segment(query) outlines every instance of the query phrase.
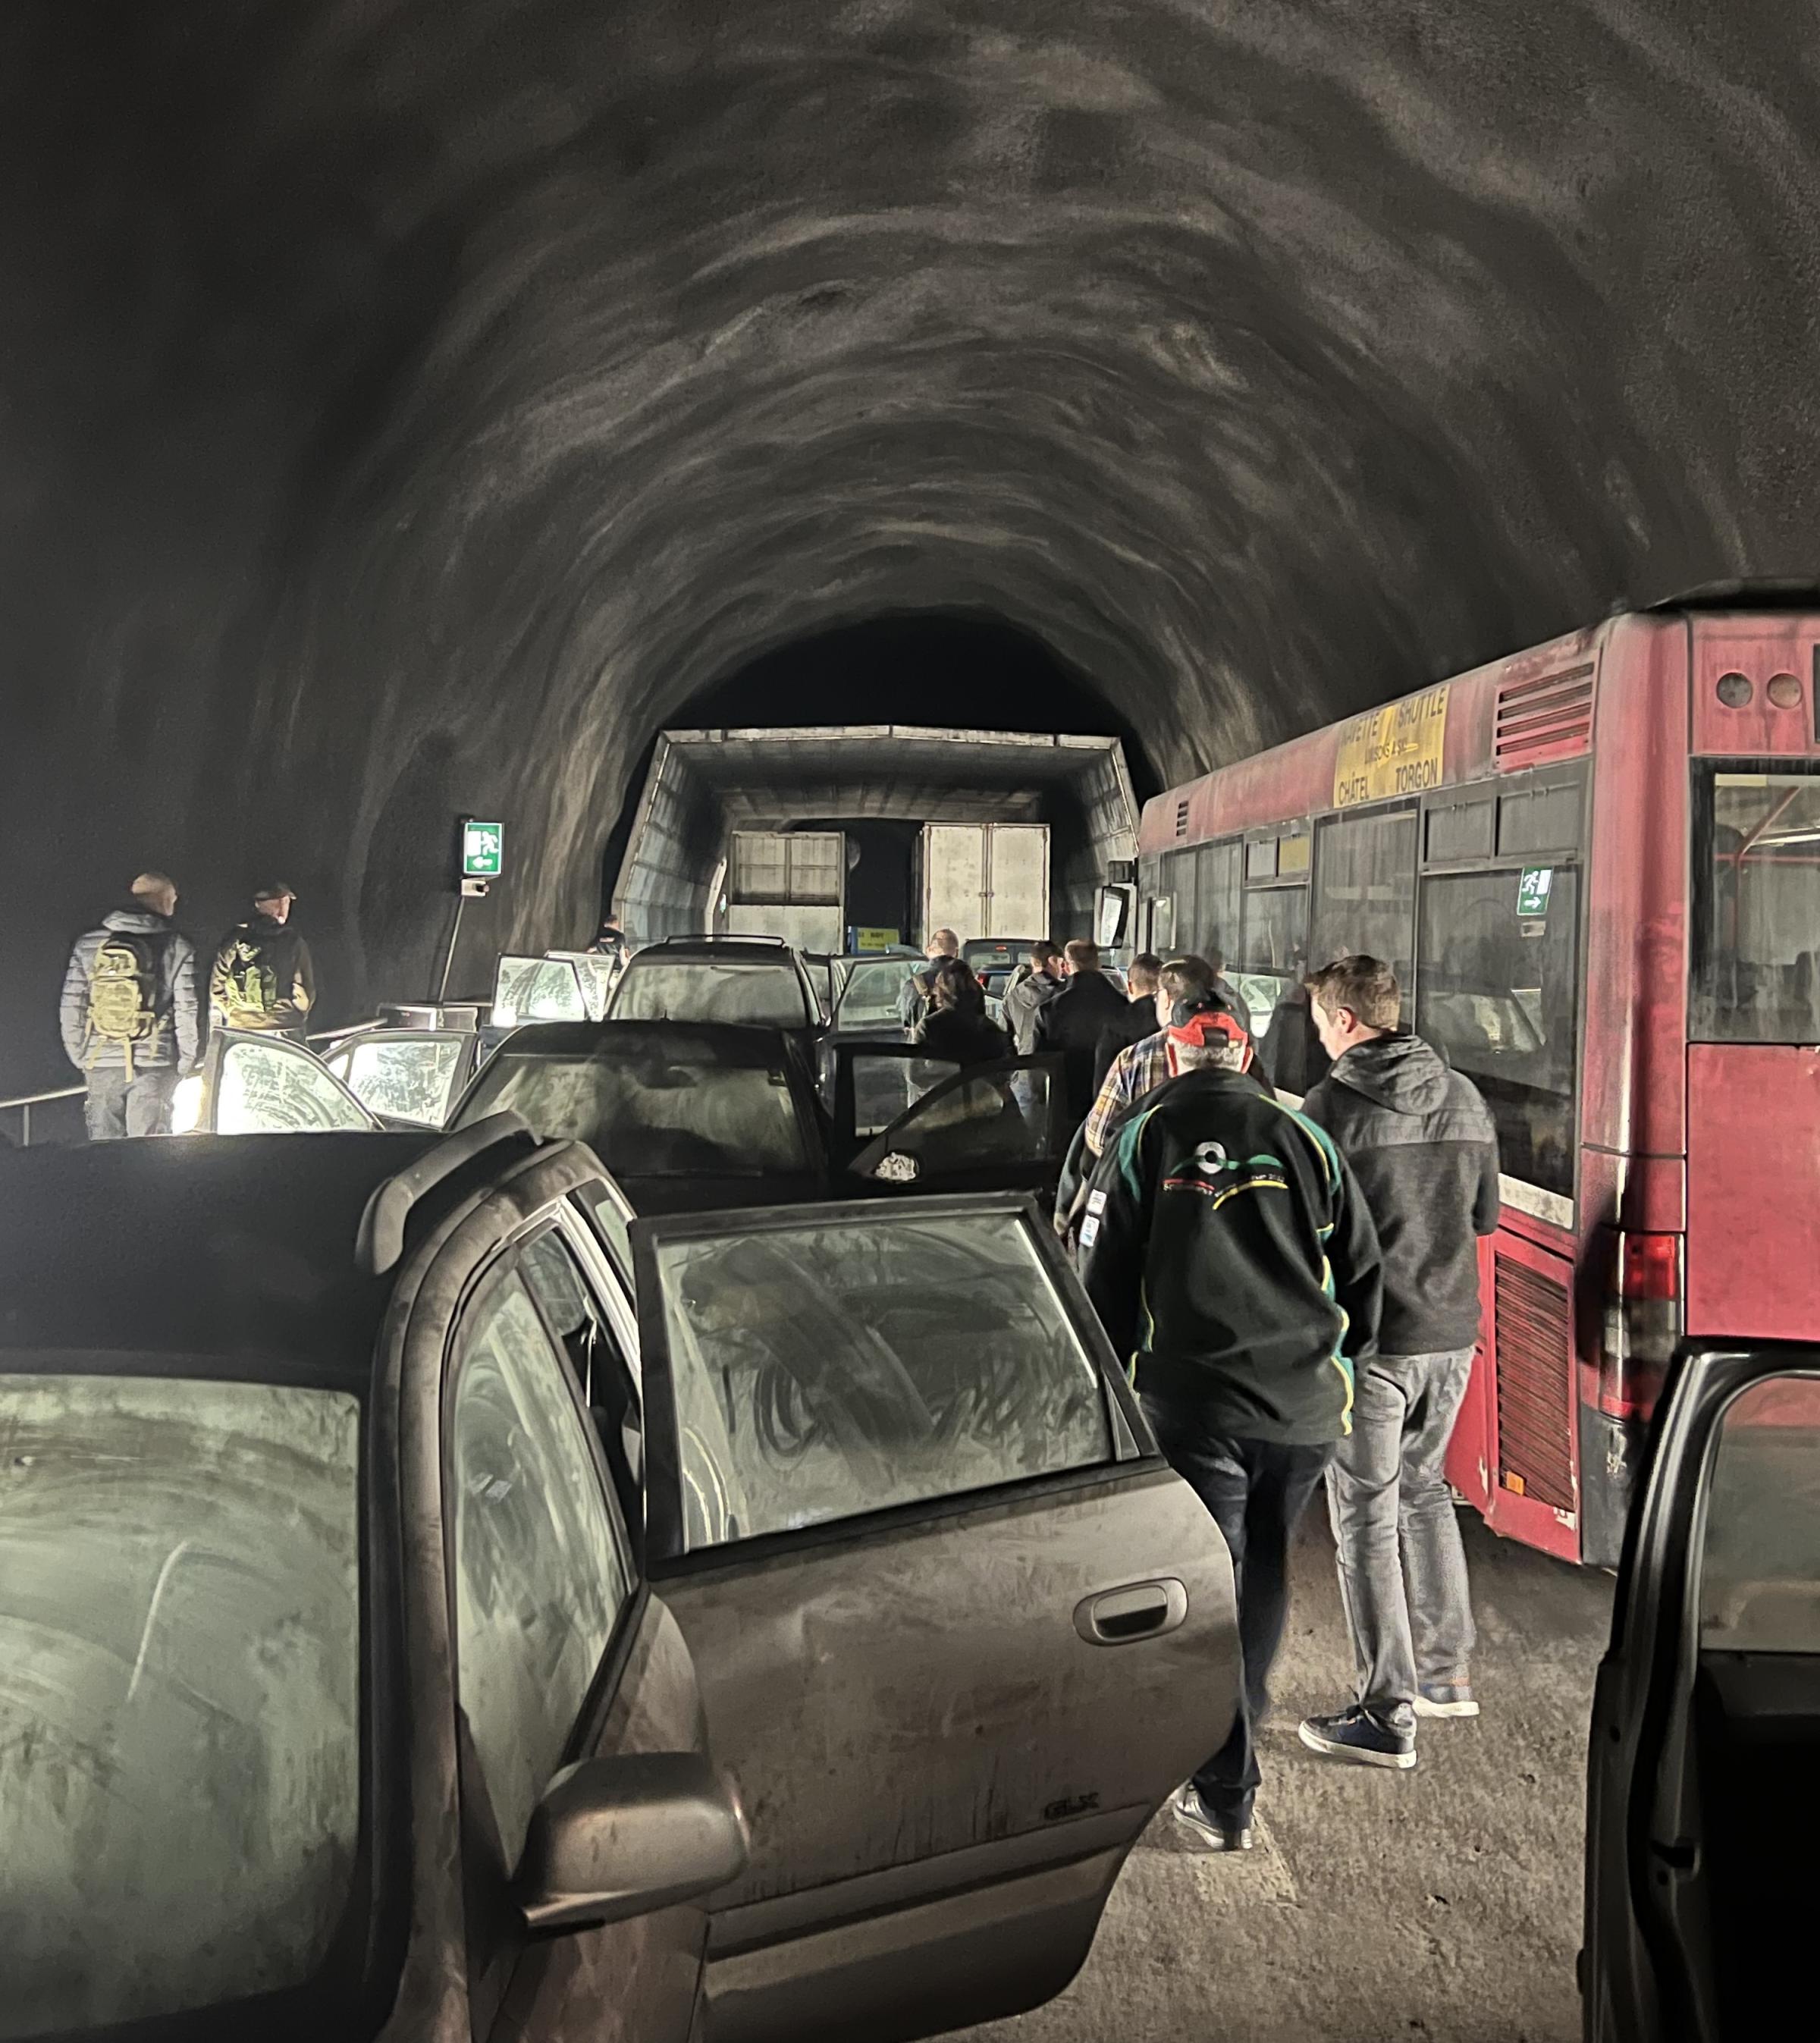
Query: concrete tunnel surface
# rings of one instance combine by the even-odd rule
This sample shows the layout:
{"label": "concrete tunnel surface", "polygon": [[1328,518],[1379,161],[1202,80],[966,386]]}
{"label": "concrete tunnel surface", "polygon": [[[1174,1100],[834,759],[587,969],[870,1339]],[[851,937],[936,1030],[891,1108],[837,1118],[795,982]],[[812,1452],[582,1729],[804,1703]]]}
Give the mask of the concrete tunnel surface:
{"label": "concrete tunnel surface", "polygon": [[[66,946],[148,864],[178,877],[184,922],[206,942],[274,872],[297,887],[337,1020],[423,987],[448,922],[452,819],[464,811],[507,821],[508,875],[468,927],[476,979],[493,949],[582,940],[600,907],[603,860],[661,728],[800,720],[805,692],[841,721],[1118,732],[1144,792],[1504,652],[1715,577],[1808,573],[1819,435],[1810,339],[1820,243],[1816,10],[1769,0],[1408,0],[775,1],[615,7],[591,0],[163,0],[152,8],[21,0],[0,15],[0,675],[5,680],[2,1077],[17,1087],[62,1076],[51,1018]],[[792,694],[793,650],[845,643]]]}

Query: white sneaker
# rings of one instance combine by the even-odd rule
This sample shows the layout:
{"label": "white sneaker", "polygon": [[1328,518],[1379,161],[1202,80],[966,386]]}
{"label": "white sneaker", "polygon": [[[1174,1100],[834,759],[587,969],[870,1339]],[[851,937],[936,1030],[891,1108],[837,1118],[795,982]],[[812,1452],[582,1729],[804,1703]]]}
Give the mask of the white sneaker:
{"label": "white sneaker", "polygon": [[1477,1718],[1481,1711],[1468,1683],[1434,1684],[1421,1688],[1413,1703],[1417,1716],[1432,1718]]}

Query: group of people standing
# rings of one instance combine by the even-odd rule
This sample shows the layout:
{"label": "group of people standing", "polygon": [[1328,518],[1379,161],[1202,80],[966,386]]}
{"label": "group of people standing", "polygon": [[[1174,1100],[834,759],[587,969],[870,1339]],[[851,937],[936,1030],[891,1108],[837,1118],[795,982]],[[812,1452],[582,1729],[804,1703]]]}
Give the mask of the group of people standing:
{"label": "group of people standing", "polygon": [[317,994],[309,946],[290,922],[296,891],[278,881],[254,889],[251,914],[230,929],[209,957],[205,986],[199,988],[196,949],[175,924],[178,887],[167,875],[146,871],[133,880],[127,900],[75,941],[64,976],[59,1016],[65,1053],[85,1080],[85,1121],[91,1140],[167,1133],[176,1087],[200,1062],[207,1026],[301,1036]]}
{"label": "group of people standing", "polygon": [[1079,1125],[1056,1217],[1163,1451],[1219,1524],[1236,1569],[1243,1694],[1229,1738],[1175,1796],[1174,1814],[1206,1849],[1248,1849],[1260,1774],[1256,1737],[1286,1618],[1290,1539],[1315,1491],[1325,1487],[1355,1666],[1351,1701],[1300,1724],[1302,1743],[1331,1758],[1400,1769],[1415,1765],[1417,1719],[1477,1715],[1469,1667],[1474,1635],[1465,1554],[1445,1474],[1446,1451],[1468,1386],[1480,1317],[1477,1243],[1499,1221],[1496,1124],[1476,1087],[1401,1022],[1402,991],[1389,964],[1362,953],[1337,958],[1297,988],[1328,1067],[1297,1105],[1282,1098],[1259,1064],[1251,1015],[1217,958],[1136,956],[1120,992],[1090,942],[1037,943],[1004,999],[1006,1032],[993,1025],[951,931],[938,931],[913,988],[929,1009],[916,1032],[934,1054],[973,1060],[1059,1051],[1070,1117]]}

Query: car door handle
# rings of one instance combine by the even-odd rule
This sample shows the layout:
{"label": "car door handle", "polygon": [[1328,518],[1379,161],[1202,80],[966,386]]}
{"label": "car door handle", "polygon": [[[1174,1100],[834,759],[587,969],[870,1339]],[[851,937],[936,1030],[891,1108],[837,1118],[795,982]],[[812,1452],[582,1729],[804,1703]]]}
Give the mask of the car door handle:
{"label": "car door handle", "polygon": [[1080,1601],[1074,1613],[1075,1628],[1082,1641],[1094,1645],[1113,1646],[1160,1637],[1182,1623],[1189,1605],[1185,1585],[1177,1578],[1160,1578],[1096,1593]]}

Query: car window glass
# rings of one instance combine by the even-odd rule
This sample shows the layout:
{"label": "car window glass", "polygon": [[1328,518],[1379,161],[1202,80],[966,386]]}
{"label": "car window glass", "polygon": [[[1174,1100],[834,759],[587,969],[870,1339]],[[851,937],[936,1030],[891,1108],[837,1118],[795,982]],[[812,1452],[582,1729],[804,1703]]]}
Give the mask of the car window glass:
{"label": "car window glass", "polygon": [[604,953],[561,953],[561,961],[569,965],[576,975],[581,993],[587,1020],[597,1021],[603,1018],[617,968],[617,960]]}
{"label": "car window glass", "polygon": [[439,1127],[446,1117],[459,1075],[464,1045],[460,1041],[423,1038],[392,1040],[377,1035],[348,1045],[337,1054],[344,1066],[340,1075],[353,1094],[374,1113]]}
{"label": "car window glass", "polygon": [[0,1377],[4,1481],[0,1504],[0,2033],[23,2037],[129,2023],[301,1985],[322,1968],[352,1892],[360,1826],[359,1405],[351,1395],[324,1389],[159,1378],[17,1374]]}
{"label": "car window glass", "polygon": [[468,1321],[449,1424],[448,1486],[452,1500],[458,1692],[508,1865],[517,1861],[531,1811],[557,1767],[630,1585],[624,1549],[563,1362],[554,1349],[521,1280],[514,1274],[495,1286]]}
{"label": "car window glass", "polygon": [[1105,1392],[1020,1212],[932,1217],[906,1205],[865,1219],[815,1221],[659,1243],[656,1254],[675,1397],[686,1545],[694,1549],[1113,1459]]}
{"label": "car window glass", "polygon": [[1021,1070],[980,1071],[917,1103],[902,1123],[891,1131],[883,1157],[868,1159],[869,1175],[883,1179],[911,1182],[918,1178],[990,1166],[1040,1162],[1059,1153],[1057,1140],[1063,1106],[1048,1068],[1033,1067]]}
{"label": "car window glass", "polygon": [[863,1140],[884,1131],[930,1091],[955,1075],[959,1067],[954,1061],[934,1058],[876,1056],[860,1052],[850,1058],[854,1111],[852,1133]]}
{"label": "car window glass", "polygon": [[1820,1654],[1820,1377],[1787,1375],[1764,1379],[1741,1393],[1726,1410],[1718,1428],[1707,1495],[1700,1579],[1700,1644],[1705,1649],[1760,1653]]}
{"label": "car window glass", "polygon": [[328,1131],[370,1129],[370,1118],[312,1053],[288,1044],[241,1038],[228,1043],[223,1050],[214,1104],[214,1126],[219,1134]]}
{"label": "car window glass", "polygon": [[565,959],[529,958],[506,956],[498,960],[491,1021],[496,1026],[514,1026],[533,1022],[581,1021],[588,1018],[588,1006],[573,961]]}
{"label": "car window glass", "polygon": [[801,1174],[811,1169],[789,1075],[784,1064],[729,1064],[681,1045],[633,1050],[618,1043],[597,1054],[520,1052],[508,1044],[490,1060],[463,1110],[464,1125],[508,1108],[518,1111],[540,1137],[586,1141],[616,1178]]}
{"label": "car window glass", "polygon": [[906,983],[918,967],[918,960],[896,959],[860,964],[851,968],[837,1003],[834,1019],[837,1029],[856,1029],[896,1025],[901,1023],[901,1003]]}
{"label": "car window glass", "polygon": [[807,990],[787,955],[777,963],[700,958],[634,957],[618,983],[611,1009],[614,1018],[622,1020],[665,1020],[725,1022],[799,1029],[811,1022]]}

